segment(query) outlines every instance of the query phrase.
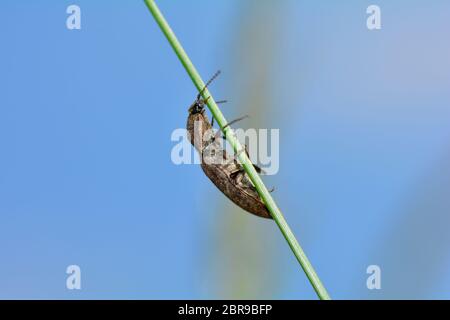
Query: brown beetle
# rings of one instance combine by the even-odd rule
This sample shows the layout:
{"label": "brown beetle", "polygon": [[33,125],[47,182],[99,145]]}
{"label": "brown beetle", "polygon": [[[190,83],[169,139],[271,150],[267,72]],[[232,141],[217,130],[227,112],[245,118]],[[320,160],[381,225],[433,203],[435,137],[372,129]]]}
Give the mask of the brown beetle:
{"label": "brown beetle", "polygon": [[[213,134],[213,120],[210,122],[206,115],[205,109],[206,99],[203,99],[202,94],[206,87],[219,75],[220,70],[210,79],[203,90],[198,94],[196,99],[189,109],[189,115],[187,121],[187,129],[189,138],[191,143],[199,153],[201,161],[201,167],[207,177],[215,184],[218,189],[237,205],[243,209],[257,216],[270,219],[272,218],[266,206],[257,192],[256,189],[241,165],[237,161],[235,156],[231,157],[224,149],[219,139],[220,129],[217,134]],[[227,126],[242,119],[241,118],[228,123]],[[262,170],[255,166],[255,169],[259,172]]]}

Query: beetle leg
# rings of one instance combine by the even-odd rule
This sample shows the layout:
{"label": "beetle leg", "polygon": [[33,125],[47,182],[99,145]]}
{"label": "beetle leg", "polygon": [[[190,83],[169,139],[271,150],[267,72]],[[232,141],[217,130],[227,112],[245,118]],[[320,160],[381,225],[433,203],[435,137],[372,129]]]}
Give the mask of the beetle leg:
{"label": "beetle leg", "polygon": [[238,170],[231,173],[230,176],[235,182],[237,184],[241,181],[245,174],[245,172],[242,168]]}
{"label": "beetle leg", "polygon": [[246,115],[245,116],[238,118],[234,120],[233,120],[227,124],[221,129],[223,130],[218,130],[216,134],[215,138],[219,138],[221,134],[221,133],[224,129],[237,122],[249,117],[250,116]]}
{"label": "beetle leg", "polygon": [[238,151],[233,157],[234,163],[237,165],[239,165],[238,158],[238,156],[246,149],[242,149]]}
{"label": "beetle leg", "polygon": [[[217,103],[215,104],[221,104],[229,102],[226,100],[220,100],[215,102]],[[215,126],[214,125],[214,116],[212,116],[211,121],[211,127]]]}
{"label": "beetle leg", "polygon": [[233,120],[223,127],[223,129],[224,129],[233,124],[244,119],[250,117],[247,115],[245,115],[241,117]]}
{"label": "beetle leg", "polygon": [[[236,160],[240,153],[241,153],[245,150],[247,157],[249,157],[248,146],[249,145],[245,144],[245,149],[241,149],[235,156],[235,162]],[[257,165],[252,163],[254,168],[255,168],[256,172],[260,174],[265,174],[265,171],[262,169]]]}
{"label": "beetle leg", "polygon": [[260,167],[255,164],[253,164],[254,169],[255,167],[256,172],[260,174],[264,174],[265,173]]}
{"label": "beetle leg", "polygon": [[[233,158],[235,163],[238,164],[240,163],[236,160],[238,160],[238,156],[243,152],[245,151],[248,157],[249,157],[248,149],[247,145],[245,145],[245,149],[241,149],[241,150],[237,152]],[[260,167],[255,164],[252,163],[253,166],[257,172],[257,173],[261,174],[262,173],[264,174],[265,172]]]}

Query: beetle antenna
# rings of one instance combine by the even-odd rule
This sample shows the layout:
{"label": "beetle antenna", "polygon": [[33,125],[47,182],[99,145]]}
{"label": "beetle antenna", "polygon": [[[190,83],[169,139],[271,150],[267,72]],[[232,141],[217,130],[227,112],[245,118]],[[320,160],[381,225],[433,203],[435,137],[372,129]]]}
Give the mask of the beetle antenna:
{"label": "beetle antenna", "polygon": [[205,90],[215,79],[216,78],[220,75],[221,71],[219,69],[208,81],[203,88],[199,93],[197,96],[197,99],[199,99]]}

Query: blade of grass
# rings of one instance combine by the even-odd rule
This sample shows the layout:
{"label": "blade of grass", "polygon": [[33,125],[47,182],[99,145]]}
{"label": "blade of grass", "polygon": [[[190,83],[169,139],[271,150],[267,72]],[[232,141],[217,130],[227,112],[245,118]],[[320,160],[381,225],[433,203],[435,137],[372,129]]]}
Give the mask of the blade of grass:
{"label": "blade of grass", "polygon": [[[329,300],[330,297],[317,274],[286,221],[283,215],[270,194],[245,152],[237,152],[243,149],[233,132],[230,126],[226,126],[227,122],[207,88],[203,93],[204,98],[210,97],[207,102],[209,109],[219,125],[228,141],[238,155],[239,160],[249,177],[254,184],[260,196],[264,202],[289,245],[318,296],[321,300]],[[205,85],[198,72],[157,6],[154,0],[144,0],[151,13],[189,75],[194,84],[199,91],[203,89]]]}

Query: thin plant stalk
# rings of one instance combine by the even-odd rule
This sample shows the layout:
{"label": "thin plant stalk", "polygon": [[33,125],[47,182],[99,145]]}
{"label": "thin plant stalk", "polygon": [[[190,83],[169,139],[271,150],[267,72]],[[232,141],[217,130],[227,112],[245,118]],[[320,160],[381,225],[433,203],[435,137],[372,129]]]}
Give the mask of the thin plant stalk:
{"label": "thin plant stalk", "polygon": [[[205,99],[208,97],[207,104],[210,111],[223,132],[227,140],[238,155],[238,159],[251,180],[260,196],[266,205],[273,218],[289,245],[318,296],[321,300],[330,300],[330,297],[317,274],[286,221],[283,215],[249,159],[245,152],[238,152],[244,149],[232,130],[222,113],[208,89],[204,89],[202,94]],[[144,0],[145,3],[162,31],[199,92],[204,88],[205,84],[188,56],[156,4],[154,0]]]}

